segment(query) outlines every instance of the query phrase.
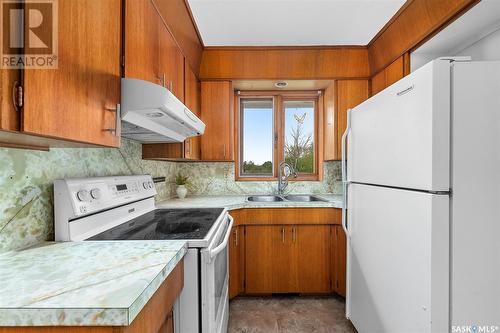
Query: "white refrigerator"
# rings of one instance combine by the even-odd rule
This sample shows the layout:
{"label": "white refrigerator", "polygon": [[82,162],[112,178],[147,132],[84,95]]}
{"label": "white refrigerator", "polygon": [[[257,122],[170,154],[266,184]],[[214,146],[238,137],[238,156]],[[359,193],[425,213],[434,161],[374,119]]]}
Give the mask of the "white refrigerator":
{"label": "white refrigerator", "polygon": [[346,314],[359,332],[499,332],[500,320],[500,62],[472,62],[465,59],[439,59],[429,63],[348,112],[348,127],[343,139],[343,172],[345,202],[343,224],[347,237],[347,287]]}

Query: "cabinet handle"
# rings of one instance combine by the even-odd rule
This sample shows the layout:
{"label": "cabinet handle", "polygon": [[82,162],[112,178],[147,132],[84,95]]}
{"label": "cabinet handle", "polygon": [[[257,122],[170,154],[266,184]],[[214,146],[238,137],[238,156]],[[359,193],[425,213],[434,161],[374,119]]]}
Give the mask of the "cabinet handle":
{"label": "cabinet handle", "polygon": [[170,81],[169,86],[170,86],[169,90],[173,93],[174,84],[173,81]]}
{"label": "cabinet handle", "polygon": [[296,241],[296,233],[297,231],[295,226],[293,226],[292,229],[292,240],[294,244]]}
{"label": "cabinet handle", "polygon": [[281,227],[282,237],[282,243],[285,243],[285,230],[284,226]]}
{"label": "cabinet handle", "polygon": [[105,107],[105,110],[110,112],[114,112],[115,114],[115,127],[113,128],[105,128],[104,131],[108,131],[114,134],[119,137],[120,135],[121,137],[121,119],[120,104],[117,104],[115,108],[111,108]]}
{"label": "cabinet handle", "polygon": [[16,112],[19,112],[21,107],[23,106],[23,88],[19,81],[15,80],[13,84],[12,93],[12,100],[14,108]]}
{"label": "cabinet handle", "polygon": [[166,87],[166,76],[163,72],[163,74],[160,74],[157,78],[159,81],[161,85],[161,86]]}
{"label": "cabinet handle", "polygon": [[224,142],[223,147],[223,156],[225,160],[226,158],[226,145]]}
{"label": "cabinet handle", "polygon": [[238,229],[236,228],[234,232],[235,238],[235,246],[238,246]]}

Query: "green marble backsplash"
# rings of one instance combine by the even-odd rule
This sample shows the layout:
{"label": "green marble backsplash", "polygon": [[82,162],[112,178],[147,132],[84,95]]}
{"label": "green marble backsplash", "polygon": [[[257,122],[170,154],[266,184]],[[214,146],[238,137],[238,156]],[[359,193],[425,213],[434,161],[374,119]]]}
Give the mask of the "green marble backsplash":
{"label": "green marble backsplash", "polygon": [[[199,162],[197,163],[178,163],[178,171],[183,174],[188,176],[190,184],[187,186],[190,194],[199,195],[231,195],[254,194],[271,194],[277,192],[277,181],[266,181],[262,182],[252,181],[235,181],[235,172],[234,163],[230,162],[225,163],[219,162]],[[285,192],[296,194],[322,193],[342,193],[341,174],[341,166],[340,162],[324,162],[323,167],[324,176],[322,181],[290,181],[288,186]]]}
{"label": "green marble backsplash", "polygon": [[[14,149],[0,148],[0,252],[31,246],[46,240],[54,240],[53,215],[53,180],[62,178],[141,174],[150,174],[154,177],[166,177],[166,182],[157,184],[157,201],[169,199],[175,195],[174,179],[177,172],[188,175],[190,182],[188,195],[223,195],[246,194],[267,194],[276,192],[276,182],[235,182],[234,177],[234,163],[179,163],[142,160],[141,145],[132,141],[124,140],[121,149],[93,148],[71,149],[52,149],[48,152]],[[320,182],[290,182],[287,193],[341,193],[340,166],[339,162],[324,162],[324,180]]]}
{"label": "green marble backsplash", "polygon": [[171,197],[176,190],[172,184],[177,164],[169,162],[142,161],[141,145],[131,141],[123,140],[122,148],[118,149],[96,148],[68,149],[51,149],[49,152],[0,148],[0,252],[24,247],[36,244],[42,241],[54,239],[53,220],[53,180],[62,178],[141,174],[148,174],[167,177],[167,183],[158,184],[158,200],[163,200]]}

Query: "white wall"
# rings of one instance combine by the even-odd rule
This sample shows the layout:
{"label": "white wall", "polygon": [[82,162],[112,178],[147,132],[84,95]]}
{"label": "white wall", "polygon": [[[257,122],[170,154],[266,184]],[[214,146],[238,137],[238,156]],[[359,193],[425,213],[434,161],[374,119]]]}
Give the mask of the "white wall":
{"label": "white wall", "polygon": [[481,39],[463,50],[459,51],[457,55],[464,56],[471,56],[473,61],[491,61],[500,60],[500,29],[499,29]]}

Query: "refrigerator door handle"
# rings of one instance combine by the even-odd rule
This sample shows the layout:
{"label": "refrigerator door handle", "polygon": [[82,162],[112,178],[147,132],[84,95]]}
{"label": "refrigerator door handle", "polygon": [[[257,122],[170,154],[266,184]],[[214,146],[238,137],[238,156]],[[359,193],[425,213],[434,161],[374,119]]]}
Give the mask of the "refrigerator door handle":
{"label": "refrigerator door handle", "polygon": [[347,109],[347,122],[346,129],[342,136],[341,145],[341,166],[342,172],[343,194],[342,217],[342,226],[347,237],[349,237],[349,232],[347,226],[347,193],[348,189],[347,170],[347,161],[346,157],[347,149],[347,137],[351,129],[351,115],[352,109]]}

